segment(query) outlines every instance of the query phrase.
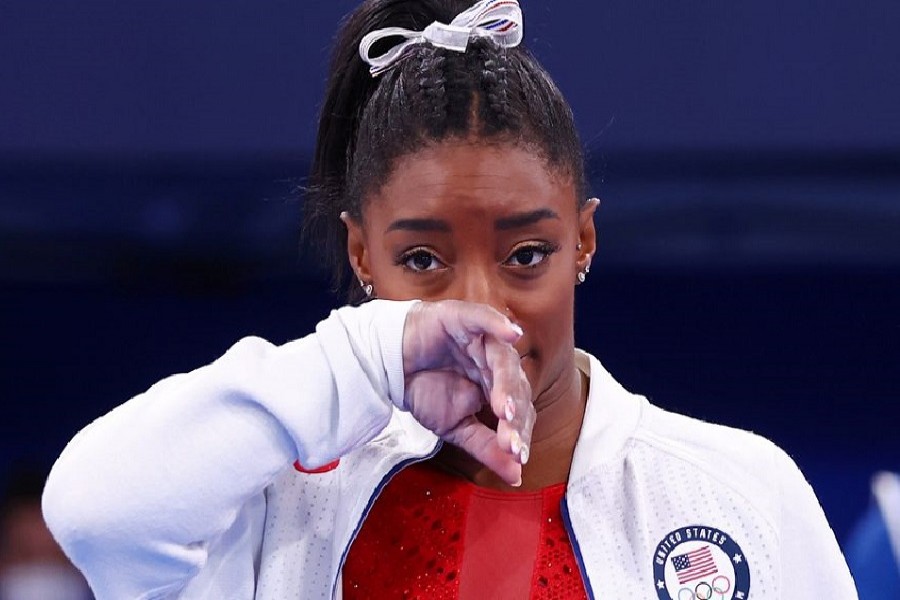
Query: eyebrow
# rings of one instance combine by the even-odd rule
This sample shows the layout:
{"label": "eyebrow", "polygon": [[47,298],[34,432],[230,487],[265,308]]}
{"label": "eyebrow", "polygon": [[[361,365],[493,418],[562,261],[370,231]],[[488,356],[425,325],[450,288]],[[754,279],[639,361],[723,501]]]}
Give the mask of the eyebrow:
{"label": "eyebrow", "polygon": [[557,213],[547,208],[544,208],[497,219],[494,223],[495,230],[505,230],[521,228],[534,224],[545,219],[560,219]]}
{"label": "eyebrow", "polygon": [[448,223],[442,220],[426,218],[412,218],[410,219],[399,219],[391,223],[384,233],[386,233],[397,230],[424,232],[430,231],[449,232],[451,229]]}
{"label": "eyebrow", "polygon": [[[546,219],[559,219],[558,213],[550,209],[545,208],[496,219],[494,223],[495,230],[507,230],[525,227]],[[451,232],[451,227],[447,222],[439,219],[425,218],[409,218],[396,220],[389,225],[385,232],[398,231],[433,232]]]}

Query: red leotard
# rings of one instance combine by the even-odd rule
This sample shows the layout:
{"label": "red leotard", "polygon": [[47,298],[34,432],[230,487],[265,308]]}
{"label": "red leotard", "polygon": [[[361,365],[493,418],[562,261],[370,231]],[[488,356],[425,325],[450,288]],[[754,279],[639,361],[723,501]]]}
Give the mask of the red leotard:
{"label": "red leotard", "polygon": [[560,513],[565,484],[558,484],[533,492],[503,492],[482,488],[424,464],[417,464],[407,468],[394,477],[378,498],[350,550],[343,571],[343,592],[346,599],[392,598],[433,600],[504,599],[565,600],[586,598],[585,590]]}

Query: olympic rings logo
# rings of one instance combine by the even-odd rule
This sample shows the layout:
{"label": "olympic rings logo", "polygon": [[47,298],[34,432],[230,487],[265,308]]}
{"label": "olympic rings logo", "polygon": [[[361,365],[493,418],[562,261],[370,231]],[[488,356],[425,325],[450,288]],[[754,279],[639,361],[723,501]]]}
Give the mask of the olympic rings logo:
{"label": "olympic rings logo", "polygon": [[[725,594],[731,590],[732,584],[731,580],[727,577],[723,575],[717,575],[710,583],[702,582],[696,585],[693,589],[686,587],[681,588],[678,593],[677,600],[726,600]],[[718,594],[718,598],[713,598],[713,594]]]}

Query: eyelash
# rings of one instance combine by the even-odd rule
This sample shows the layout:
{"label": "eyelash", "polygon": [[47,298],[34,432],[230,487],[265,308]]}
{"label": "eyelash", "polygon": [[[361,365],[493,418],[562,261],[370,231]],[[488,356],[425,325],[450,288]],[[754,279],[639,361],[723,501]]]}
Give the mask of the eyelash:
{"label": "eyelash", "polygon": [[[546,242],[529,242],[521,245],[515,248],[504,261],[505,265],[520,252],[525,251],[530,251],[543,254],[543,258],[537,263],[532,265],[509,265],[514,268],[521,269],[534,269],[544,264],[549,257],[560,249],[559,245]],[[422,269],[412,268],[408,263],[418,256],[426,256],[437,262],[442,264],[434,253],[423,247],[417,247],[404,252],[397,257],[395,264],[404,268],[414,273],[424,273],[435,270],[441,267]]]}
{"label": "eyelash", "polygon": [[551,255],[559,250],[559,245],[546,242],[529,242],[514,248],[504,263],[505,264],[519,252],[526,251],[538,252],[544,255],[542,259],[537,263],[533,265],[519,265],[514,268],[534,269],[545,263]]}
{"label": "eyelash", "polygon": [[423,247],[417,247],[406,251],[399,255],[395,261],[395,264],[415,273],[424,273],[436,269],[416,269],[411,267],[408,263],[416,256],[426,256],[431,258],[435,261],[440,263],[441,262],[434,253]]}

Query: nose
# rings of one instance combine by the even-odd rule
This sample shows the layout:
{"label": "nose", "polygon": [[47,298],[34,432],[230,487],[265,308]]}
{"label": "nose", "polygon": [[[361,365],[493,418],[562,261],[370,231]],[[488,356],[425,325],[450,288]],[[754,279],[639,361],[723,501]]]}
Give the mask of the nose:
{"label": "nose", "polygon": [[508,305],[502,282],[491,267],[467,266],[457,270],[457,275],[452,295],[456,299],[488,305],[492,307],[502,314],[508,314]]}

